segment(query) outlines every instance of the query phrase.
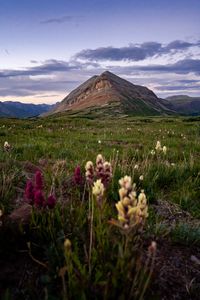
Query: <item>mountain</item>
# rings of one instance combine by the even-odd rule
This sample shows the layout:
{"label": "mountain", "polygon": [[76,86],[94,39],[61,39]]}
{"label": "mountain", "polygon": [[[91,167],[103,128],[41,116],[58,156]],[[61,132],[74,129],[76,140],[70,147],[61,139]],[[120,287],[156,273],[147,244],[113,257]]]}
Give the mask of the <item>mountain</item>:
{"label": "mountain", "polygon": [[46,115],[68,111],[68,112],[79,111],[96,111],[100,109],[105,113],[115,114],[146,115],[152,115],[169,114],[173,112],[165,105],[167,101],[158,98],[151,90],[146,87],[133,84],[126,80],[121,78],[110,72],[106,71],[100,75],[92,77],[74,90],[56,106],[53,110],[46,114]]}
{"label": "mountain", "polygon": [[199,115],[200,113],[200,97],[192,97],[185,95],[174,95],[176,96],[171,96],[166,98],[166,99],[169,103],[169,108],[178,112],[179,113],[189,115]]}
{"label": "mountain", "polygon": [[23,103],[19,102],[6,101],[4,102],[0,102],[0,117],[10,117],[25,118],[30,117],[37,116],[48,111],[54,107],[56,105],[38,104],[39,105]]}

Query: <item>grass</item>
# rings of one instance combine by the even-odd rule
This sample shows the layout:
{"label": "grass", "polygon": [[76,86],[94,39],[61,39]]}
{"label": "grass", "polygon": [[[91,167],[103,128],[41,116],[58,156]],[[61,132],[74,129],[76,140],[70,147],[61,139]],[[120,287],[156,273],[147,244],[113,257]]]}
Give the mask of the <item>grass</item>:
{"label": "grass", "polygon": [[[155,292],[154,283],[151,284],[153,267],[157,268],[158,262],[153,261],[153,257],[148,258],[148,247],[153,240],[158,242],[163,239],[173,247],[177,246],[194,249],[199,246],[200,192],[200,126],[198,118],[152,117],[126,117],[122,118],[106,117],[95,118],[91,113],[87,115],[75,114],[44,118],[23,120],[13,119],[0,119],[0,208],[3,212],[0,231],[0,238],[5,241],[0,253],[6,267],[11,268],[13,261],[22,259],[23,266],[31,264],[32,276],[36,279],[37,285],[29,276],[28,282],[18,274],[14,280],[14,287],[4,278],[5,286],[0,285],[0,292],[5,299],[82,299],[139,299],[156,297],[161,299],[163,295]],[[125,175],[131,176],[136,184],[138,194],[143,188],[148,200],[149,216],[144,227],[138,233],[134,231],[127,237],[123,230],[108,224],[111,219],[117,219],[117,212],[115,205],[119,199],[118,190],[118,180]],[[100,211],[91,195],[91,189],[86,186],[75,186],[72,179],[75,167],[80,165],[83,178],[85,163],[90,160],[94,161],[99,152],[113,165],[113,179],[106,193],[105,205]],[[10,222],[10,214],[24,203],[24,191],[27,179],[33,179],[36,169],[41,169],[45,182],[44,193],[48,196],[53,190],[57,199],[57,204],[54,210],[32,208],[29,224]],[[167,153],[150,154],[158,140],[167,147]],[[6,140],[11,146],[11,151],[5,152],[3,146]],[[66,249],[63,244],[66,239],[70,241],[70,246]],[[188,292],[183,283],[183,289],[187,298]],[[2,267],[2,273],[6,277],[5,267]],[[26,253],[21,259],[21,253]],[[94,210],[91,216],[92,206]]]}

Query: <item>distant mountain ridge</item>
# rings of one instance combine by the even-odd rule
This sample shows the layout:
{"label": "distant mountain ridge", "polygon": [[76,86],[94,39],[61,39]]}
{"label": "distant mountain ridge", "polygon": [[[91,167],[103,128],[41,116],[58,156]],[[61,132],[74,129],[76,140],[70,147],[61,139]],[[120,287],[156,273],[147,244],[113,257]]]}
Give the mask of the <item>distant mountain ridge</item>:
{"label": "distant mountain ridge", "polygon": [[199,115],[200,113],[200,97],[191,97],[187,95],[176,95],[168,97],[165,99],[167,100],[169,104],[169,108],[176,111],[180,114],[191,115]]}
{"label": "distant mountain ridge", "polygon": [[107,71],[98,76],[96,75],[86,81],[74,90],[57,105],[55,107],[52,111],[49,111],[46,115],[69,111],[79,111],[99,108],[111,114],[146,115],[153,115],[172,114],[173,112],[166,105],[168,101],[158,98],[152,91],[146,87],[132,84],[132,83],[108,71]]}
{"label": "distant mountain ridge", "polygon": [[54,105],[42,104],[33,104],[17,102],[10,101],[6,101],[4,102],[0,102],[0,117],[9,117],[24,118],[38,116],[43,113],[47,112],[55,106],[55,103]]}

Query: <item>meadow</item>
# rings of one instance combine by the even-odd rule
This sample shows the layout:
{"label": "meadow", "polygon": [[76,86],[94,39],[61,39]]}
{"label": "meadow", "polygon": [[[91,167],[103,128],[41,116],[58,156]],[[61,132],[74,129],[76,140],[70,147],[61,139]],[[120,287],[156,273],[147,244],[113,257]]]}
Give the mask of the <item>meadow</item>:
{"label": "meadow", "polygon": [[[197,299],[200,291],[200,123],[199,117],[133,117],[109,118],[86,116],[61,115],[56,117],[36,118],[23,120],[13,119],[0,119],[0,259],[0,294],[2,299],[168,299]],[[7,140],[9,148],[3,145]]]}

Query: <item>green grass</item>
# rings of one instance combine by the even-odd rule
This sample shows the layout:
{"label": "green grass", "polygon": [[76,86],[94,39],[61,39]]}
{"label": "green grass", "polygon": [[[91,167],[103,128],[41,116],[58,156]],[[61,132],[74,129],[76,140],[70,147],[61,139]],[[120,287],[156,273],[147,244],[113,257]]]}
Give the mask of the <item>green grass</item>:
{"label": "green grass", "polygon": [[[84,115],[78,113],[45,118],[24,120],[10,119],[0,119],[0,206],[6,217],[23,199],[24,190],[27,179],[33,178],[36,169],[40,168],[44,174],[46,195],[53,187],[59,204],[53,212],[40,212],[33,210],[31,224],[25,235],[25,241],[31,243],[31,254],[39,260],[48,264],[48,272],[44,272],[42,279],[47,283],[42,283],[51,299],[64,299],[64,287],[58,272],[63,266],[68,268],[63,270],[67,285],[67,291],[65,295],[70,299],[88,299],[92,295],[94,299],[118,299],[124,299],[120,292],[120,288],[127,296],[134,295],[135,299],[142,295],[141,287],[147,279],[147,272],[141,275],[144,270],[131,258],[133,253],[138,258],[136,250],[144,248],[143,242],[151,238],[156,239],[160,237],[169,239],[172,243],[184,245],[199,245],[199,231],[198,227],[183,220],[175,222],[174,226],[169,228],[164,216],[159,216],[154,209],[158,201],[164,201],[186,213],[198,224],[200,217],[200,126],[198,118],[152,117],[130,117],[116,118],[112,117],[104,118],[100,115],[97,119],[91,112]],[[142,233],[142,243],[133,239],[129,242],[136,243],[137,249],[130,247],[128,253],[124,252],[125,237],[118,231],[107,224],[111,218],[118,218],[115,204],[118,200],[118,180],[125,175],[131,175],[137,185],[138,192],[144,188],[148,200],[149,208],[149,216],[146,227]],[[100,221],[98,216],[94,216],[94,241],[96,248],[93,248],[91,260],[92,268],[88,274],[88,255],[90,227],[89,191],[74,187],[71,181],[75,166],[80,165],[84,177],[84,166],[88,160],[94,161],[99,152],[115,166],[114,176],[110,187],[107,192],[107,206]],[[160,153],[152,156],[151,151],[155,146],[158,140],[167,147],[167,154]],[[65,238],[71,239],[72,247],[72,252],[63,254],[63,243]],[[12,147],[10,152],[5,152],[3,146],[6,140]],[[134,270],[138,268],[138,275],[133,274],[130,268],[125,267],[130,264]],[[135,279],[134,285],[130,280],[131,273]],[[138,179],[141,175],[145,176],[143,180]],[[135,287],[141,283],[140,289]],[[2,234],[3,238],[7,235]]]}

